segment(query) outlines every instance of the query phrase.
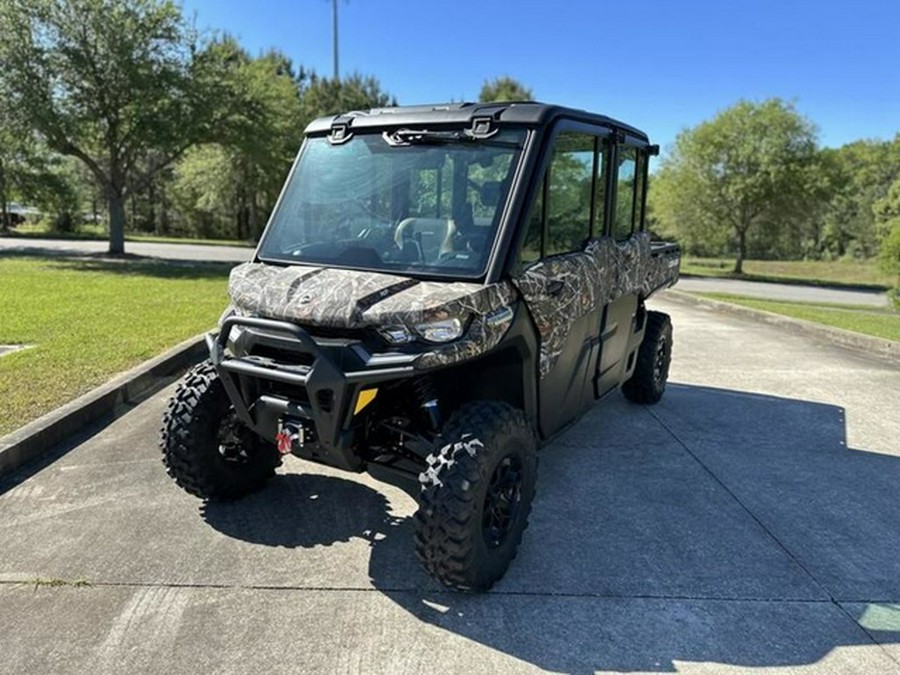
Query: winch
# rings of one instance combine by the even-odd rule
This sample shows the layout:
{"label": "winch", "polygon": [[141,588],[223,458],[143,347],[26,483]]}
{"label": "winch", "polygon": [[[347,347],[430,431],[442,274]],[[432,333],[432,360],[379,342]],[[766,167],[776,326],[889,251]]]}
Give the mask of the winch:
{"label": "winch", "polygon": [[293,418],[282,418],[279,422],[278,427],[278,431],[275,436],[276,446],[280,454],[285,455],[301,449],[306,445],[316,441],[315,430],[314,426],[310,421]]}

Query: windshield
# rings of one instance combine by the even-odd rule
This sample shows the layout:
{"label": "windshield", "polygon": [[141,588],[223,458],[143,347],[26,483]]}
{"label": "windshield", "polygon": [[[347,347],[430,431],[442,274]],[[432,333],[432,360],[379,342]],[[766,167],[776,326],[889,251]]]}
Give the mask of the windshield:
{"label": "windshield", "polygon": [[503,130],[486,140],[472,140],[460,132],[398,132],[393,135],[372,134],[356,135],[343,144],[332,144],[324,137],[309,137],[260,246],[259,257],[265,260],[366,269],[404,274],[473,277],[483,274],[526,133],[522,130]]}

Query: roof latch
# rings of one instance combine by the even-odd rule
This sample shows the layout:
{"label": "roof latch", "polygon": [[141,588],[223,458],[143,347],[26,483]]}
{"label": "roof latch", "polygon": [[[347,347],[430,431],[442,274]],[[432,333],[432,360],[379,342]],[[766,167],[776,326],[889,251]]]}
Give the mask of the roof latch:
{"label": "roof latch", "polygon": [[466,135],[475,139],[485,139],[494,136],[500,129],[494,128],[490,117],[473,117],[471,128],[465,130]]}
{"label": "roof latch", "polygon": [[349,128],[349,125],[345,122],[336,122],[332,124],[331,131],[328,137],[329,142],[334,145],[342,144],[348,141],[353,135]]}

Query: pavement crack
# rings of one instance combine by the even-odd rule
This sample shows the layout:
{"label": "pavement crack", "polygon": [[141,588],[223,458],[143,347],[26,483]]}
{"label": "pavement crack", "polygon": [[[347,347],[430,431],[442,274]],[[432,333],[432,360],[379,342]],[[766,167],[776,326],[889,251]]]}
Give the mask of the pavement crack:
{"label": "pavement crack", "polygon": [[[741,603],[778,603],[816,605],[845,603],[850,604],[900,604],[900,599],[847,599],[838,601],[831,599],[704,595],[655,593],[617,594],[588,592],[508,590],[494,589],[484,595],[504,597],[569,598],[574,599],[629,600]],[[90,580],[89,588],[155,588],[178,589],[253,591],[323,592],[403,594],[456,596],[464,599],[474,595],[445,588],[416,588],[379,586],[363,587],[281,585],[273,584],[243,584],[188,582],[152,582],[106,581]],[[0,579],[0,587],[33,585],[33,579]]]}

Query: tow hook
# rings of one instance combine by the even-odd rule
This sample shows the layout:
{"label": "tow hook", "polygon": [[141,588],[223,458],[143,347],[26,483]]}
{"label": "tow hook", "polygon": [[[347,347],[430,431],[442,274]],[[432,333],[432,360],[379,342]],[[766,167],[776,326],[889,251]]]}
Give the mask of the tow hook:
{"label": "tow hook", "polygon": [[293,420],[281,420],[275,438],[276,446],[279,453],[283,455],[290,454],[296,449],[303,448],[306,443],[313,440],[313,436],[312,429],[307,426],[304,422]]}

